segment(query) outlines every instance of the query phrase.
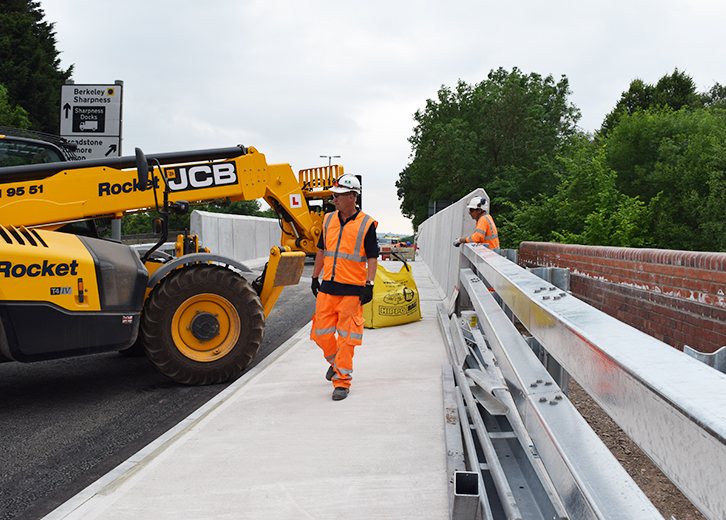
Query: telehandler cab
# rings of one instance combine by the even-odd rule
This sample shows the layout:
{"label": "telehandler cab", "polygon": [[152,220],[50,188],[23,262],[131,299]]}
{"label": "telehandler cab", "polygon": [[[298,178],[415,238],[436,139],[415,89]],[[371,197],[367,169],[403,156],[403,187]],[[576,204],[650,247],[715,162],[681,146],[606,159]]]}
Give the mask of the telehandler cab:
{"label": "telehandler cab", "polygon": [[[284,287],[299,282],[306,254],[315,253],[330,185],[344,170],[336,165],[300,171],[297,179],[288,164],[269,164],[255,148],[238,147],[160,154],[146,156],[138,147],[133,157],[0,167],[0,361],[27,362],[127,349],[138,343],[161,372],[183,384],[211,384],[238,376],[256,354],[263,337],[265,321]],[[168,239],[168,215],[189,212],[190,203],[224,198],[234,201],[264,199],[280,217],[281,245],[273,247],[263,274],[251,284],[241,275],[252,271],[239,261],[209,252],[195,236],[178,235],[173,256],[157,250]],[[148,250],[139,252],[117,241],[97,236],[94,220],[121,217],[128,212],[144,212],[154,209],[161,215],[153,223],[160,240]],[[308,204],[313,200],[323,201],[323,206]]]}

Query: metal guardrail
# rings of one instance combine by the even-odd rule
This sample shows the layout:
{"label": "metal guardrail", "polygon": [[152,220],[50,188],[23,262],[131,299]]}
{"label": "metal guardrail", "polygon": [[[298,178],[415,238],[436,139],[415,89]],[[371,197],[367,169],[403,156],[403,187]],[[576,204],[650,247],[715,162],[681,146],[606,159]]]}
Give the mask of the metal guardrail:
{"label": "metal guardrail", "polygon": [[[660,517],[646,513],[632,489],[633,505],[624,497],[622,484],[612,481],[617,472],[603,471],[598,457],[592,458],[596,445],[572,414],[562,412],[570,408],[565,398],[557,405],[551,405],[555,392],[542,386],[532,387],[538,379],[548,381],[548,373],[534,376],[544,368],[521,349],[509,347],[523,341],[516,329],[504,325],[509,319],[490,295],[490,287],[528,331],[594,399],[709,519],[726,518],[726,481],[721,475],[726,463],[726,375],[627,325],[591,307],[489,250],[467,245],[461,251],[472,267],[461,271],[460,280],[480,318],[489,344],[496,355],[517,407],[561,496],[576,496],[582,505],[591,504],[596,515],[625,503],[623,516],[594,516],[598,518],[640,518]],[[570,513],[573,518],[590,518],[583,515]]]}
{"label": "metal guardrail", "polygon": [[[466,457],[466,470],[480,472],[481,519],[608,519],[613,518],[634,520],[663,518],[569,401],[482,281],[469,269],[461,269],[462,287],[476,308],[482,333],[455,314],[450,320],[443,305],[438,306],[438,317],[448,348],[452,371],[456,382],[457,411],[462,427]],[[449,444],[447,434],[447,449],[452,457],[462,449],[456,444]],[[449,470],[462,471],[457,459],[452,458]],[[475,517],[453,516],[459,511],[452,506],[452,519],[462,520]],[[447,424],[454,413],[447,404]],[[446,396],[448,379],[444,369],[444,389]]]}

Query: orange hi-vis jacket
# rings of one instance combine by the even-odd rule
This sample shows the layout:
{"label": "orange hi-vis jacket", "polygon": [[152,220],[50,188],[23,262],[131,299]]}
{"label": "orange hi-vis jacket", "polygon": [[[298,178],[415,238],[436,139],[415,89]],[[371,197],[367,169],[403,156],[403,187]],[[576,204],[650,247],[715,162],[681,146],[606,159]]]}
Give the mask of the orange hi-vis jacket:
{"label": "orange hi-vis jacket", "polygon": [[476,229],[473,234],[466,238],[466,242],[481,243],[485,244],[490,249],[494,249],[499,248],[499,241],[497,229],[491,216],[487,214],[483,214],[477,221]]}
{"label": "orange hi-vis jacket", "polygon": [[369,229],[375,222],[370,216],[360,211],[355,218],[341,225],[337,210],[325,217],[323,228],[323,240],[325,245],[323,271],[323,280],[355,285],[365,285],[367,273],[367,257],[363,245],[365,236]]}

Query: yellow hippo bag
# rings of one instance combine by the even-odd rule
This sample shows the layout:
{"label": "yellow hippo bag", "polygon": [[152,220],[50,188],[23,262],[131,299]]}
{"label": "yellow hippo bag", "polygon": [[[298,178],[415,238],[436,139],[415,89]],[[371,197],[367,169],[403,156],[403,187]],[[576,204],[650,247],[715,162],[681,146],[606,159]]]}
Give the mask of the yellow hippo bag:
{"label": "yellow hippo bag", "polygon": [[419,294],[409,265],[403,260],[403,265],[399,272],[395,273],[389,271],[379,264],[377,269],[373,291],[372,301],[363,306],[363,315],[365,322],[365,328],[380,328],[408,323],[420,320],[421,316]]}

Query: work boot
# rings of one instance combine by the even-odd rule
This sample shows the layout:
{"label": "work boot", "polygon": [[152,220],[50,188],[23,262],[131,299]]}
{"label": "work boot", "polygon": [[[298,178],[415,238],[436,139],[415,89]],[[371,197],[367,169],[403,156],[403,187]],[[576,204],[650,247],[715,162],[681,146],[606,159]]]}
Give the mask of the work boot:
{"label": "work boot", "polygon": [[344,399],[348,396],[349,390],[348,388],[340,387],[336,387],[332,395],[332,399],[335,401],[339,401]]}
{"label": "work boot", "polygon": [[325,377],[328,381],[332,381],[333,378],[335,374],[335,371],[332,365],[331,365],[327,371]]}

